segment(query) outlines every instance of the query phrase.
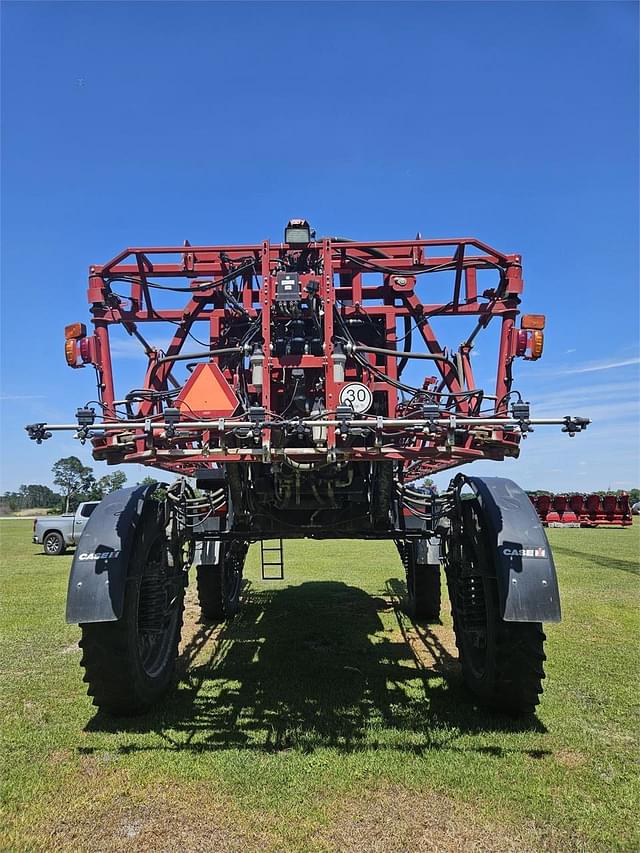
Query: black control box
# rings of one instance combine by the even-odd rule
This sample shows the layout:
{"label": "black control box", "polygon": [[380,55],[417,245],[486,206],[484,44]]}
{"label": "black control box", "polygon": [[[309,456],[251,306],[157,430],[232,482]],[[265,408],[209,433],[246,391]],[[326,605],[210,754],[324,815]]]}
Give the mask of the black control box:
{"label": "black control box", "polygon": [[301,299],[301,291],[299,277],[298,273],[292,272],[278,272],[276,280],[276,302],[299,302]]}

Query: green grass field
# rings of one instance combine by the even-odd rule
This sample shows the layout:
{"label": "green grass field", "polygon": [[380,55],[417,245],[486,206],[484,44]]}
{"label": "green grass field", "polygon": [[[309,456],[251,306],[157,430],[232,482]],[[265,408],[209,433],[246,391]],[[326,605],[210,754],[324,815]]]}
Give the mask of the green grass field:
{"label": "green grass field", "polygon": [[398,605],[403,592],[399,559],[392,544],[365,542],[286,542],[286,583],[259,582],[258,553],[250,551],[243,615],[220,629],[200,624],[190,588],[179,687],[152,716],[116,721],[95,713],[81,680],[77,627],[64,624],[64,604],[70,557],[49,558],[31,543],[31,521],[0,522],[2,557],[1,669],[3,850],[321,851],[526,850],[640,850],[638,828],[637,719],[640,526],[623,530],[550,530],[563,596],[564,622],[548,628],[546,689],[536,719],[518,722],[477,709],[461,685],[448,613],[439,626],[412,625]]}

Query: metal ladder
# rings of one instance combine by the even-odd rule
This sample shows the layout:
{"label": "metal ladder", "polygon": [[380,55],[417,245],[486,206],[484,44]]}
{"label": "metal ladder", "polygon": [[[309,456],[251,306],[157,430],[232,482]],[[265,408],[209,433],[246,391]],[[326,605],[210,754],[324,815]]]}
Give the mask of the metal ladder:
{"label": "metal ladder", "polygon": [[[261,575],[263,580],[284,580],[283,539],[267,540],[268,541],[273,541],[278,544],[274,547],[265,547],[265,540],[260,540],[261,554]],[[277,573],[272,574],[267,571],[270,568],[277,569]]]}

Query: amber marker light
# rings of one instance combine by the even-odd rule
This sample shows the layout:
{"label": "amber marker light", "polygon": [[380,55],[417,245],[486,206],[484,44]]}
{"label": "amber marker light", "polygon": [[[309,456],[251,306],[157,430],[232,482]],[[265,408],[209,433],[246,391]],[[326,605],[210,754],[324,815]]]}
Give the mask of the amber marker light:
{"label": "amber marker light", "polygon": [[542,356],[544,345],[544,335],[542,331],[536,330],[532,331],[531,344],[531,354],[530,358],[533,360],[540,358]]}
{"label": "amber marker light", "polygon": [[526,314],[522,316],[521,323],[521,328],[528,330],[540,330],[544,329],[546,319],[545,315],[535,314]]}
{"label": "amber marker light", "polygon": [[79,322],[65,326],[65,337],[66,341],[83,338],[86,336],[86,328],[85,324]]}
{"label": "amber marker light", "polygon": [[73,339],[69,339],[65,341],[65,357],[68,365],[72,367],[76,367],[77,356],[77,352],[76,341]]}

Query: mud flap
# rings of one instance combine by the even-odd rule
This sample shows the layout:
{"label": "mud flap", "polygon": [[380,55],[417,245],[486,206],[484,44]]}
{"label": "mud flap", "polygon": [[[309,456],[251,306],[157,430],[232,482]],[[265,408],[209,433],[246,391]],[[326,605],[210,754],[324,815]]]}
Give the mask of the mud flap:
{"label": "mud flap", "polygon": [[483,520],[490,538],[490,549],[494,551],[501,616],[505,621],[526,622],[560,622],[561,616],[559,592],[556,571],[550,546],[536,511],[526,493],[514,481],[503,478],[482,478],[464,476],[464,480],[470,485],[477,496],[481,508]]}
{"label": "mud flap", "polygon": [[67,623],[85,623],[115,621],[122,616],[128,565],[137,527],[145,500],[156,489],[156,485],[132,487],[116,491],[103,498],[91,515],[79,540],[72,563],[67,596],[66,619]]}

